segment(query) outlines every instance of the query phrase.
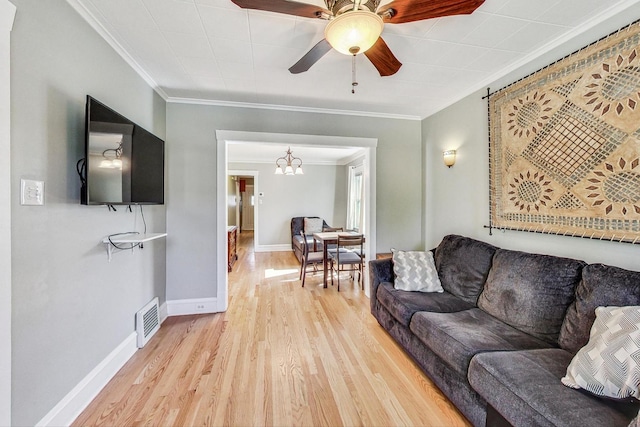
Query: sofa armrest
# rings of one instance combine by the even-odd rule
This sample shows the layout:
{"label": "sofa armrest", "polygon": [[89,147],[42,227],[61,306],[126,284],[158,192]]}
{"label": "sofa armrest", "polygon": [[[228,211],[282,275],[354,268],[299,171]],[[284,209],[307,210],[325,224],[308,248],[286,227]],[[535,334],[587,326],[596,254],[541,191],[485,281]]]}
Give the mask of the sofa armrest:
{"label": "sofa armrest", "polygon": [[370,289],[370,297],[371,311],[374,312],[376,305],[376,298],[377,290],[380,284],[386,282],[394,283],[394,279],[392,259],[390,258],[385,259],[373,260],[369,261]]}

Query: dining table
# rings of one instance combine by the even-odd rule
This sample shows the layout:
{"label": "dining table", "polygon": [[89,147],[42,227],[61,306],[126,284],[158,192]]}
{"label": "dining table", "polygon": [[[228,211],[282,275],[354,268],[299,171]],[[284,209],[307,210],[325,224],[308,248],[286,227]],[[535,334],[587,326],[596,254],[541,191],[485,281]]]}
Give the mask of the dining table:
{"label": "dining table", "polygon": [[354,231],[333,232],[319,232],[313,233],[314,245],[315,249],[317,242],[322,243],[323,249],[323,282],[324,288],[327,288],[328,259],[328,246],[333,244],[337,244],[338,236],[348,236],[359,235],[360,233]]}

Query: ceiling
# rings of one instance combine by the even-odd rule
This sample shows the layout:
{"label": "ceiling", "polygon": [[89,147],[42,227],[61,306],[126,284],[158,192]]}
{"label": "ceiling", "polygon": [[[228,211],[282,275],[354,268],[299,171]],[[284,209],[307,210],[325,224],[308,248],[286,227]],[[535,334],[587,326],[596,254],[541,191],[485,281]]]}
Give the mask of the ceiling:
{"label": "ceiling", "polygon": [[[305,73],[294,75],[287,70],[322,38],[326,21],[273,13],[241,9],[229,0],[66,0],[169,102],[203,102],[223,105],[272,106],[279,108],[310,110],[330,110],[344,113],[419,119],[432,114],[490,83],[612,15],[640,2],[635,0],[487,0],[471,15],[447,17],[403,24],[386,24],[382,36],[395,55],[404,65],[394,76],[381,77],[364,55],[357,55],[357,86],[355,95],[351,93],[351,58],[332,50]],[[323,6],[323,0],[298,0]]]}

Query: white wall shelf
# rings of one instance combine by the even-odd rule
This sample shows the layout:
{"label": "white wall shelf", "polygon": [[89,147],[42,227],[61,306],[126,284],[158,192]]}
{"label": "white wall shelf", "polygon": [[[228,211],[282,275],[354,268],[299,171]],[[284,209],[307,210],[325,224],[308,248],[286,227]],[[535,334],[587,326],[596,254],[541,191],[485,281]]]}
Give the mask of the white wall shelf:
{"label": "white wall shelf", "polygon": [[105,237],[102,241],[106,246],[109,262],[111,261],[113,250],[117,248],[112,244],[128,244],[135,245],[166,237],[168,233],[147,233],[143,234],[133,233],[128,233],[126,234],[121,234]]}

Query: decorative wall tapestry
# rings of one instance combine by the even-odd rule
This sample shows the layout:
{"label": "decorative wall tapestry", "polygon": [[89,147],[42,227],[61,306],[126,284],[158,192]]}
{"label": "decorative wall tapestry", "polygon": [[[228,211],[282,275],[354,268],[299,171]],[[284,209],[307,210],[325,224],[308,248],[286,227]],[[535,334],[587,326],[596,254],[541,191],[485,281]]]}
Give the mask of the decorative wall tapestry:
{"label": "decorative wall tapestry", "polygon": [[491,227],[640,243],[640,25],[635,23],[491,95],[489,100],[491,145],[490,154]]}

